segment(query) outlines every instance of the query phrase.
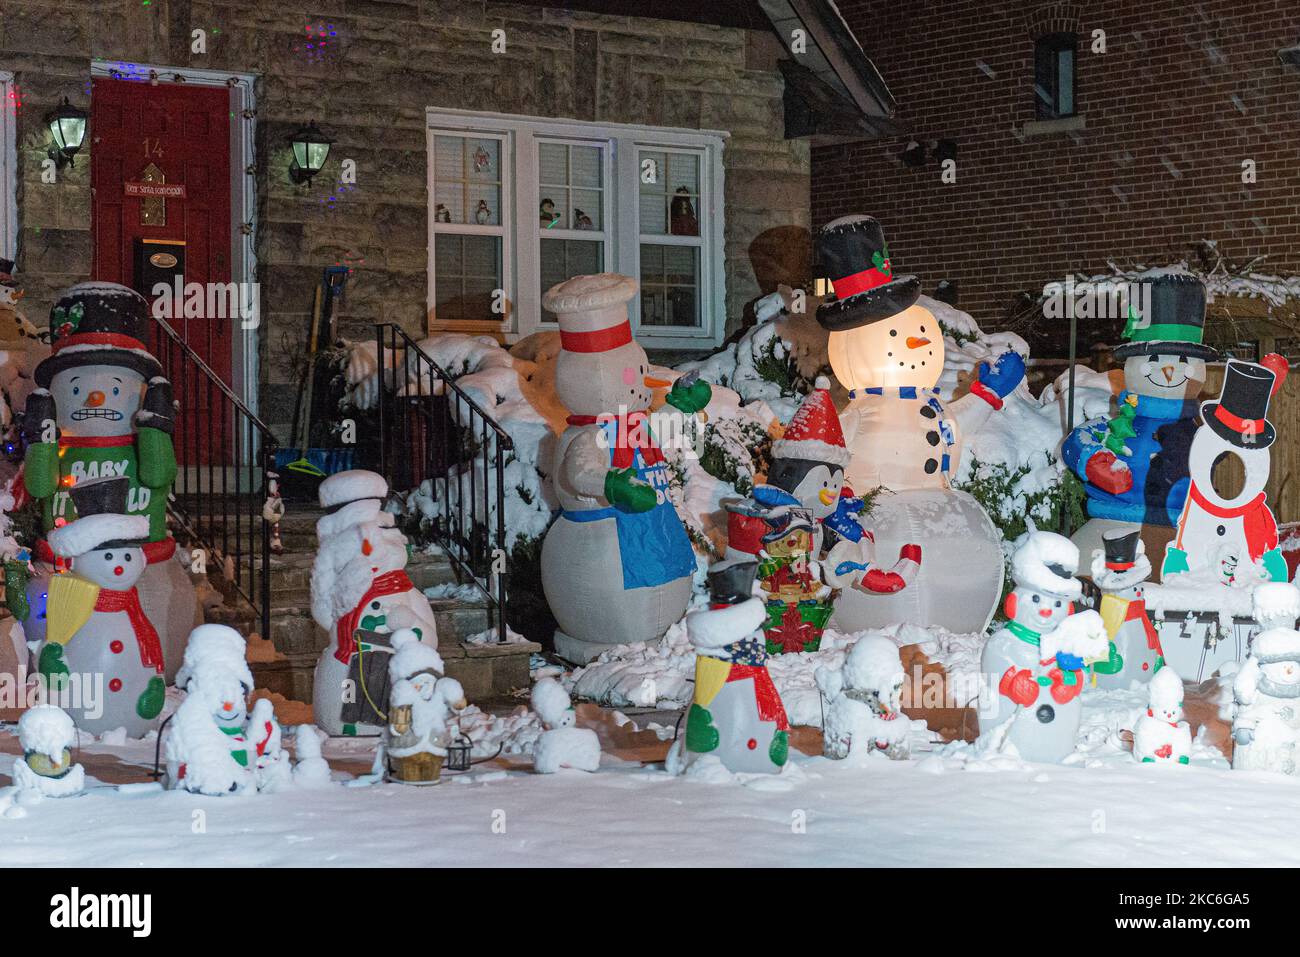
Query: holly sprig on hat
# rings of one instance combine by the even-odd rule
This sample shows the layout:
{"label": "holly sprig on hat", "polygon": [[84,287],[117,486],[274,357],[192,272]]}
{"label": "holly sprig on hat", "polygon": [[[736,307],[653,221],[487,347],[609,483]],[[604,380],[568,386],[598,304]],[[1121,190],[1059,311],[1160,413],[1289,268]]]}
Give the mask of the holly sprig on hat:
{"label": "holly sprig on hat", "polygon": [[52,324],[56,337],[66,337],[76,332],[84,316],[85,308],[83,302],[75,302],[68,307],[56,306],[51,313]]}
{"label": "holly sprig on hat", "polygon": [[888,277],[892,277],[892,271],[887,244],[881,248],[883,249],[873,252],[871,260],[876,269]]}

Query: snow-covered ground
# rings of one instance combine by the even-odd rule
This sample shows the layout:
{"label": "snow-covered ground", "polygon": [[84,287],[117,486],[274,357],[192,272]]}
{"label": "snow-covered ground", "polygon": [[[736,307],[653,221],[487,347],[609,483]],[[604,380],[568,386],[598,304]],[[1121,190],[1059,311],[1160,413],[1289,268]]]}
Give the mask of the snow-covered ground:
{"label": "snow-covered ground", "polygon": [[[1013,758],[983,756],[975,746],[953,745],[904,761],[838,762],[796,753],[784,774],[713,783],[670,776],[658,768],[605,757],[601,771],[534,775],[523,762],[510,771],[481,768],[428,790],[389,784],[208,799],[181,792],[152,792],[130,796],[94,786],[82,797],[41,802],[19,820],[0,819],[0,865],[227,866],[708,865],[861,865],[1252,866],[1300,865],[1300,841],[1290,836],[1300,781],[1279,775],[1229,771],[1216,753],[1199,746],[1190,768],[1141,766],[1122,750],[1115,735],[1141,705],[1142,695],[1128,692],[1088,692],[1081,746],[1073,766],[1026,765]],[[137,742],[120,752],[141,760],[147,747]],[[348,742],[354,760],[363,758],[363,742]]]}

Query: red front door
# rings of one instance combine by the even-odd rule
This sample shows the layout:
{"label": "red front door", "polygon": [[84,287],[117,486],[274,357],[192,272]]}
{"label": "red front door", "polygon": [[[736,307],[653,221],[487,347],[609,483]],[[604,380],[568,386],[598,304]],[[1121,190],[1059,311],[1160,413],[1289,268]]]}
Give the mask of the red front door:
{"label": "red front door", "polygon": [[[197,283],[204,293],[201,298],[191,296],[189,310],[175,299],[168,323],[225,383],[231,381],[232,347],[240,319],[223,308],[211,316],[207,305],[229,302],[227,296],[206,294],[213,284],[230,283],[232,242],[230,146],[231,95],[228,88],[96,78],[93,83],[90,125],[91,143],[93,278],[136,287],[136,239],[184,241],[184,289],[193,292]],[[192,369],[183,372],[177,359],[167,371],[183,410],[177,425],[178,454],[190,462],[211,461],[212,444],[206,440],[213,419],[219,415],[216,391],[195,380]],[[141,182],[184,187],[184,196],[164,198],[130,195]],[[147,344],[166,360],[156,341]],[[152,300],[151,287],[138,290]]]}

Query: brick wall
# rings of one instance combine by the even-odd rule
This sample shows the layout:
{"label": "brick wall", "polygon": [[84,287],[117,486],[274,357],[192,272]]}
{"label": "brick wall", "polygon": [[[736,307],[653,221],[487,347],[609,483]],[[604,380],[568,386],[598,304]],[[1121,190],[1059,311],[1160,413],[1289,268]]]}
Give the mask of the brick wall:
{"label": "brick wall", "polygon": [[[920,274],[927,292],[943,277],[959,279],[962,306],[993,327],[1016,292],[1034,291],[1071,270],[1104,272],[1107,260],[1169,261],[1203,238],[1214,239],[1235,259],[1267,255],[1264,271],[1300,274],[1300,70],[1281,66],[1275,51],[1300,41],[1300,6],[1286,0],[1100,0],[1088,3],[1022,3],[963,0],[841,0],[839,7],[900,103],[898,118],[911,135],[924,139],[953,138],[959,146],[957,183],[943,185],[935,161],[916,171],[893,161],[906,140],[820,148],[813,155],[813,216],[815,225],[848,211],[868,212],[882,219],[897,268]],[[1070,135],[1024,136],[1024,124],[1034,119],[1033,37],[1062,28],[1080,31],[1077,101],[1087,127]],[[1258,184],[1242,185],[1242,160],[1256,161]],[[1089,52],[1092,30],[1105,30],[1107,53]]]}
{"label": "brick wall", "polygon": [[[809,227],[809,151],[806,143],[782,137],[782,83],[775,66],[776,39],[763,33],[641,18],[601,16],[471,0],[279,0],[273,3],[112,0],[0,0],[0,68],[16,73],[19,92],[19,271],[30,293],[25,310],[41,325],[58,290],[89,275],[91,259],[88,147],[55,186],[40,183],[40,164],[49,141],[41,117],[65,95],[88,108],[90,58],[256,73],[258,101],[259,280],[262,285],[263,411],[284,437],[297,393],[284,360],[285,345],[305,322],[321,268],[343,256],[365,257],[348,288],[344,330],[362,334],[365,322],[396,321],[414,332],[423,326],[426,295],[426,106],[730,131],[725,153],[728,314],[737,325],[746,302],[792,276],[757,275],[749,251],[756,238],[778,227]],[[332,157],[356,159],[359,184],[331,209],[320,202],[324,176],[312,191],[290,183],[288,133],[313,116],[337,138]],[[312,59],[304,50],[306,25],[334,24],[336,45]],[[507,29],[507,53],[489,56],[490,33],[498,26]],[[198,26],[208,31],[207,54],[190,54],[190,32]]]}

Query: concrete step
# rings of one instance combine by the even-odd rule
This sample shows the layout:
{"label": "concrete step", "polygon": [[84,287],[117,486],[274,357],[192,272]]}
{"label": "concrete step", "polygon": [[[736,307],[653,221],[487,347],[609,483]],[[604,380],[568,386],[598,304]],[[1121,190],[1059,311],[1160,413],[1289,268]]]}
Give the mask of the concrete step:
{"label": "concrete step", "polygon": [[[274,603],[277,595],[310,589],[311,577],[315,554],[303,552],[287,552],[283,555],[271,557],[271,586]],[[414,584],[421,590],[443,584],[453,584],[457,582],[455,570],[446,556],[441,554],[429,554],[417,552],[407,561],[406,572]]]}

